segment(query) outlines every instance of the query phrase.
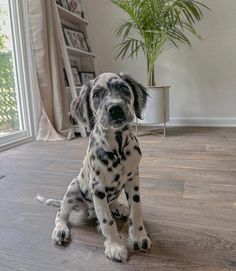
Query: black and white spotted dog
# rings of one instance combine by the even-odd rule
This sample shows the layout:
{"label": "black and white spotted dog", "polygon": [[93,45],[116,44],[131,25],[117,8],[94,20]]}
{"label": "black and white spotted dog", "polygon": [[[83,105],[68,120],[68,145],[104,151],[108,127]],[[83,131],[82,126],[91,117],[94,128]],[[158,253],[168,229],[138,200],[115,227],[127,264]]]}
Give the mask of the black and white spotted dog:
{"label": "black and white spotted dog", "polygon": [[[55,220],[55,226],[52,236],[53,241],[59,245],[63,245],[69,242],[69,235],[68,220],[72,210],[83,210],[87,212],[92,216],[93,211],[100,224],[102,233],[105,238],[105,256],[114,261],[126,261],[128,254],[126,246],[122,241],[119,235],[113,216],[124,217],[129,217],[129,241],[135,250],[148,251],[151,245],[151,241],[147,234],[143,222],[140,198],[139,183],[139,172],[138,168],[141,157],[141,153],[138,141],[132,131],[130,124],[134,117],[141,118],[141,111],[145,108],[147,97],[147,92],[145,88],[129,76],[124,74],[103,73],[94,80],[83,86],[79,97],[72,103],[72,116],[90,127],[91,133],[89,139],[89,146],[79,174],[70,184],[62,201],[50,200],[46,200],[39,196],[38,199],[48,205],[60,205],[60,209]],[[119,203],[118,198],[124,188],[129,208]]]}

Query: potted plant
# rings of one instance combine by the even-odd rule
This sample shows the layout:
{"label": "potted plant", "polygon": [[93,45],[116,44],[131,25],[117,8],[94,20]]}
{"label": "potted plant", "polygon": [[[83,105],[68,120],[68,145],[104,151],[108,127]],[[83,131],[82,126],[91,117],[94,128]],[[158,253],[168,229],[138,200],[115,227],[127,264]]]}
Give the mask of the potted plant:
{"label": "potted plant", "polygon": [[[144,123],[162,123],[168,120],[169,112],[168,91],[170,87],[156,87],[155,78],[155,65],[160,54],[165,50],[174,46],[178,48],[179,44],[186,44],[191,47],[191,43],[188,34],[189,32],[201,40],[201,37],[194,28],[194,24],[202,19],[203,16],[202,9],[209,9],[205,4],[195,0],[110,0],[117,6],[123,10],[128,16],[115,30],[117,37],[123,40],[117,45],[116,58],[120,58],[130,57],[132,58],[142,52],[146,58],[147,70],[147,88],[149,89],[150,97],[144,117]],[[166,105],[163,111],[163,99],[167,98]]]}

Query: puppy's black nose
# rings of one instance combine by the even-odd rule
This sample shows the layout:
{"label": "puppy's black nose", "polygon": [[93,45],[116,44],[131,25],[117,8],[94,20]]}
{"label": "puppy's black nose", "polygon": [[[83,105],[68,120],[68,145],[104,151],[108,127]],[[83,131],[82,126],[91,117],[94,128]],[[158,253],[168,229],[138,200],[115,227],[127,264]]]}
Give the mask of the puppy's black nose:
{"label": "puppy's black nose", "polygon": [[124,113],[122,105],[118,104],[114,104],[116,105],[110,105],[108,108],[108,112],[110,116],[113,120],[123,119],[124,117]]}

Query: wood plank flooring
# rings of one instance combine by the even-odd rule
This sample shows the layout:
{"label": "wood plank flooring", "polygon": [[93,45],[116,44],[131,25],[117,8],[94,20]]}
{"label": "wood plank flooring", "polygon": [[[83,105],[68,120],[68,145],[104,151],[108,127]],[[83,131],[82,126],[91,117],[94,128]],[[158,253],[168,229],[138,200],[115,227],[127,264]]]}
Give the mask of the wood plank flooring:
{"label": "wood plank flooring", "polygon": [[[55,247],[51,242],[51,233],[54,225],[55,209],[41,205],[33,199],[39,193],[47,197],[61,199],[67,186],[79,171],[87,146],[87,139],[79,138],[71,141],[55,142],[34,142],[0,153],[0,177],[0,197],[0,271],[18,270],[37,271],[41,270],[50,271],[62,271],[117,270],[200,271],[236,271],[236,128],[168,128],[168,137],[144,136],[139,138],[143,154],[143,158],[140,166],[142,199],[145,224],[153,240],[153,245],[150,253],[146,254],[130,250],[130,257],[127,264],[112,263],[104,257],[103,237],[96,232],[94,223],[78,222],[77,216],[73,214],[71,220],[72,243],[66,248]],[[127,224],[117,223],[125,241],[127,237]]]}

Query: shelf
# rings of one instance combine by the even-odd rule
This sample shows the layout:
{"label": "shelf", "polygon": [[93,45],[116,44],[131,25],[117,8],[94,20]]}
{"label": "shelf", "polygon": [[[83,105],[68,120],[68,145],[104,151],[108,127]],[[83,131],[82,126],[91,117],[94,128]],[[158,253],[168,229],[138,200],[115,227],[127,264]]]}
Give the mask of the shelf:
{"label": "shelf", "polygon": [[88,56],[95,57],[95,54],[91,52],[89,52],[82,50],[78,49],[68,46],[66,46],[66,48],[68,51],[68,53],[81,56]]}
{"label": "shelf", "polygon": [[72,12],[58,5],[57,6],[58,12],[61,18],[67,21],[71,22],[75,24],[79,22],[81,22],[87,24],[88,24],[88,21]]}

